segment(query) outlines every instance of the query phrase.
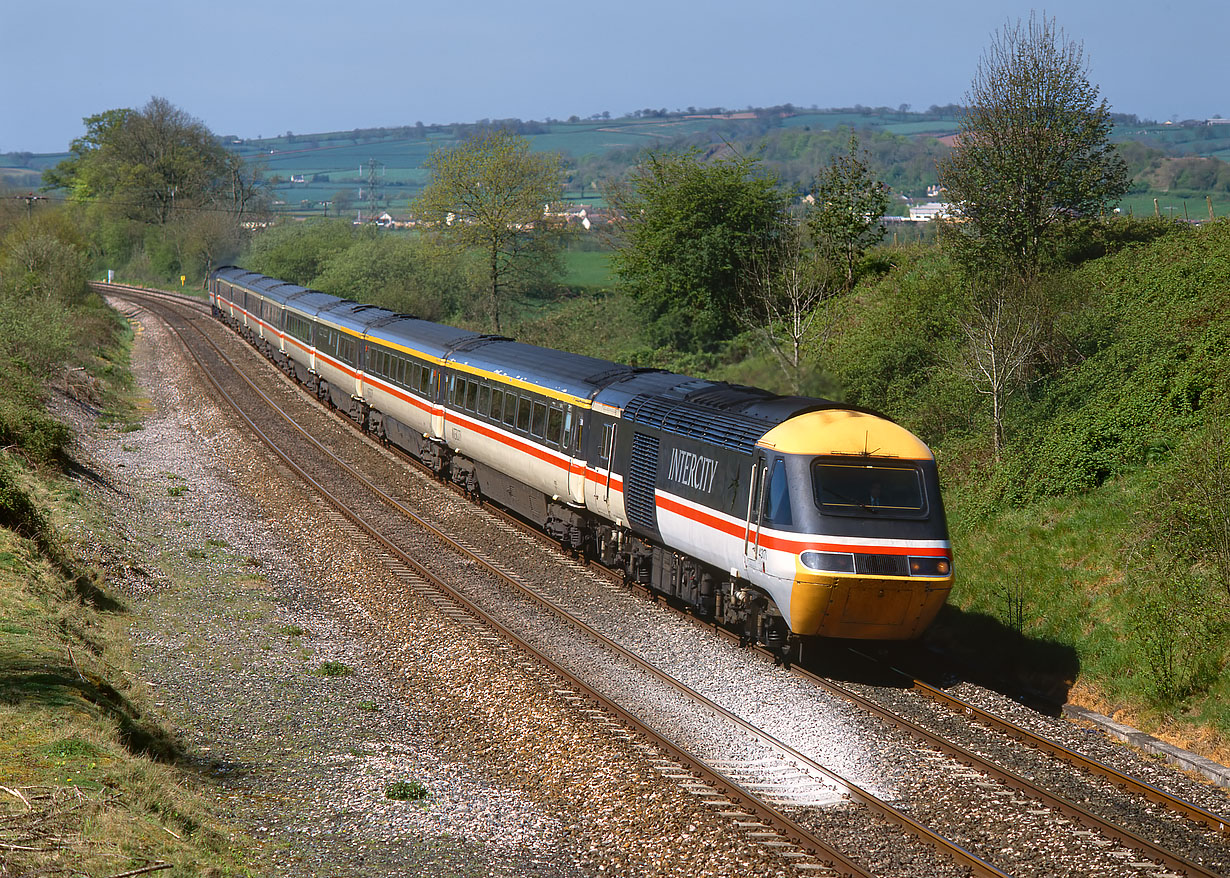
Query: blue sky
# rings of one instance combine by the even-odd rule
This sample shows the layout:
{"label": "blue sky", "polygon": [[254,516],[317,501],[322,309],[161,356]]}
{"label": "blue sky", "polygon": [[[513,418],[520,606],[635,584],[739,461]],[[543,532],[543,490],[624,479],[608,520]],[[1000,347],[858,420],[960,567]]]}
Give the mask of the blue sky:
{"label": "blue sky", "polygon": [[[603,4],[582,0],[345,2],[316,0],[0,0],[0,151],[62,152],[83,130],[81,118],[107,109],[142,106],[152,95],[163,96],[219,133],[249,137],[390,125],[502,118],[542,119],[656,108],[765,106],[790,102],[800,106],[928,106],[962,101],[984,47],[1006,22],[1028,17],[1032,7],[995,0],[933,0],[926,2],[827,0],[619,0]],[[1072,40],[1083,42],[1091,78],[1115,110],[1161,120],[1230,116],[1229,0],[1069,0],[1046,10]]]}

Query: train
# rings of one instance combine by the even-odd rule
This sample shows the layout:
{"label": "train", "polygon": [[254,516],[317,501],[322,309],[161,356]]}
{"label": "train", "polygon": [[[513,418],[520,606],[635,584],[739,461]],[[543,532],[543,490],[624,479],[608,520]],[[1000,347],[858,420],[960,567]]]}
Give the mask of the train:
{"label": "train", "polygon": [[380,441],[397,447],[475,498],[489,499],[539,528],[568,551],[593,559],[695,614],[783,654],[814,637],[896,641],[915,639],[934,621],[953,585],[953,560],[934,455],[923,441],[890,419],[864,408],[611,362],[440,324],[341,298],[230,265],[213,270],[207,283],[211,311],[316,397]]}

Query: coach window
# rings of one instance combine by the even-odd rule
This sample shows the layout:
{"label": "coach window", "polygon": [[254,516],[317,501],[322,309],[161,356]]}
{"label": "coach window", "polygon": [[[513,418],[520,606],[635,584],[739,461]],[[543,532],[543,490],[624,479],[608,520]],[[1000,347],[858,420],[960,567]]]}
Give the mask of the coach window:
{"label": "coach window", "polygon": [[561,446],[564,451],[569,451],[571,447],[573,416],[573,410],[571,406],[568,406],[565,413]]}
{"label": "coach window", "polygon": [[517,413],[517,428],[524,433],[529,433],[530,425],[530,416],[531,402],[529,398],[525,397],[519,397]]}
{"label": "coach window", "polygon": [[468,383],[467,390],[465,408],[472,412],[476,410],[479,385],[471,379]]}
{"label": "coach window", "polygon": [[557,446],[563,444],[563,424],[564,418],[562,410],[556,407],[552,407],[548,410],[547,419],[546,439],[551,443]]}
{"label": "coach window", "polygon": [[477,413],[485,417],[489,415],[489,410],[491,398],[491,390],[488,385],[483,384],[479,386],[477,408]]}
{"label": "coach window", "polygon": [[792,526],[793,518],[790,504],[789,489],[784,461],[779,458],[774,463],[765,499],[765,511],[764,518],[765,522],[780,526]]}
{"label": "coach window", "polygon": [[538,438],[543,438],[546,421],[546,413],[547,409],[546,405],[540,402],[534,402],[533,404],[531,425],[530,430],[531,435]]}
{"label": "coach window", "polygon": [[422,379],[421,390],[424,396],[431,397],[432,393],[433,383],[435,379],[436,371],[425,366],[422,371]]}
{"label": "coach window", "polygon": [[510,427],[514,427],[516,422],[516,415],[519,397],[515,393],[507,392],[505,394],[504,423]]}
{"label": "coach window", "polygon": [[502,420],[504,401],[504,394],[502,390],[498,388],[491,388],[490,416],[492,420],[498,422]]}

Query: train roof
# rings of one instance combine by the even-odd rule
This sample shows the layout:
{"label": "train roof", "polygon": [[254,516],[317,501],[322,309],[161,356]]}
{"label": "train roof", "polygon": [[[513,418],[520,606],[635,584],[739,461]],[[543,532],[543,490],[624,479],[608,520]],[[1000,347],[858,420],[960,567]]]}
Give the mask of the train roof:
{"label": "train roof", "polygon": [[808,411],[851,407],[823,399],[779,395],[758,388],[692,378],[674,373],[633,375],[629,380],[610,386],[597,395],[595,401],[621,409],[622,417],[635,423],[750,454],[759,440],[770,430],[786,420]]}
{"label": "train roof", "polygon": [[230,282],[243,284],[245,286],[249,285],[251,282],[267,276],[236,266],[228,265],[219,267],[213,271],[212,277],[224,279]]}
{"label": "train roof", "polygon": [[436,360],[442,360],[458,345],[470,340],[481,338],[481,334],[401,314],[393,314],[372,322],[367,331],[379,341],[385,341]]}
{"label": "train roof", "polygon": [[866,409],[818,398],[782,396],[757,388],[692,378],[677,373],[629,366],[602,359],[554,350],[420,319],[303,288],[233,266],[218,268],[214,275],[271,297],[284,296],[288,306],[324,322],[478,373],[495,374],[542,389],[548,394],[575,401],[586,401],[618,411],[630,421],[750,453],[758,439],[780,423],[806,412],[837,409],[857,411],[884,417]]}
{"label": "train roof", "polygon": [[494,336],[482,336],[456,346],[450,356],[450,361],[473,369],[496,374],[534,385],[555,394],[580,400],[588,400],[611,379],[633,371],[630,367],[597,358],[554,350]]}
{"label": "train roof", "polygon": [[320,322],[338,327],[360,336],[364,335],[373,323],[385,318],[393,316],[394,312],[377,306],[358,303],[348,300],[337,300],[334,304],[323,307],[316,313],[316,319]]}
{"label": "train roof", "polygon": [[313,318],[321,311],[344,301],[335,296],[310,289],[304,289],[299,293],[286,301],[286,306]]}
{"label": "train roof", "polygon": [[[322,298],[332,302],[340,301],[336,297],[323,294],[300,285],[270,277],[233,266],[226,266],[215,271],[214,276],[228,281],[233,285],[254,292],[263,297],[284,305],[293,298],[297,307],[301,308],[307,313],[316,313],[310,306],[305,307],[305,302],[311,302],[317,311],[323,304]],[[311,297],[319,297],[314,302]]]}

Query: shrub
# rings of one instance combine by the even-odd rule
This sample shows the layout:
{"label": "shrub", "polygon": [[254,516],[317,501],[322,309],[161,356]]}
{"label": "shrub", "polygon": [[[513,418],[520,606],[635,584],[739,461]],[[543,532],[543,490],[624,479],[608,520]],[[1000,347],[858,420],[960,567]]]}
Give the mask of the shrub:
{"label": "shrub", "polygon": [[417,781],[398,781],[387,785],[385,789],[386,798],[393,800],[406,801],[420,801],[428,797],[428,790]]}
{"label": "shrub", "polygon": [[316,672],[317,676],[332,677],[340,677],[354,675],[354,670],[350,667],[342,662],[334,661],[326,661],[321,663]]}
{"label": "shrub", "polygon": [[1156,707],[1172,709],[1190,698],[1208,693],[1219,678],[1230,635],[1230,628],[1224,602],[1207,581],[1176,565],[1170,565],[1161,576],[1150,581],[1133,583],[1142,593],[1142,602],[1135,616],[1134,632],[1143,658],[1143,668],[1148,676],[1146,692]]}

